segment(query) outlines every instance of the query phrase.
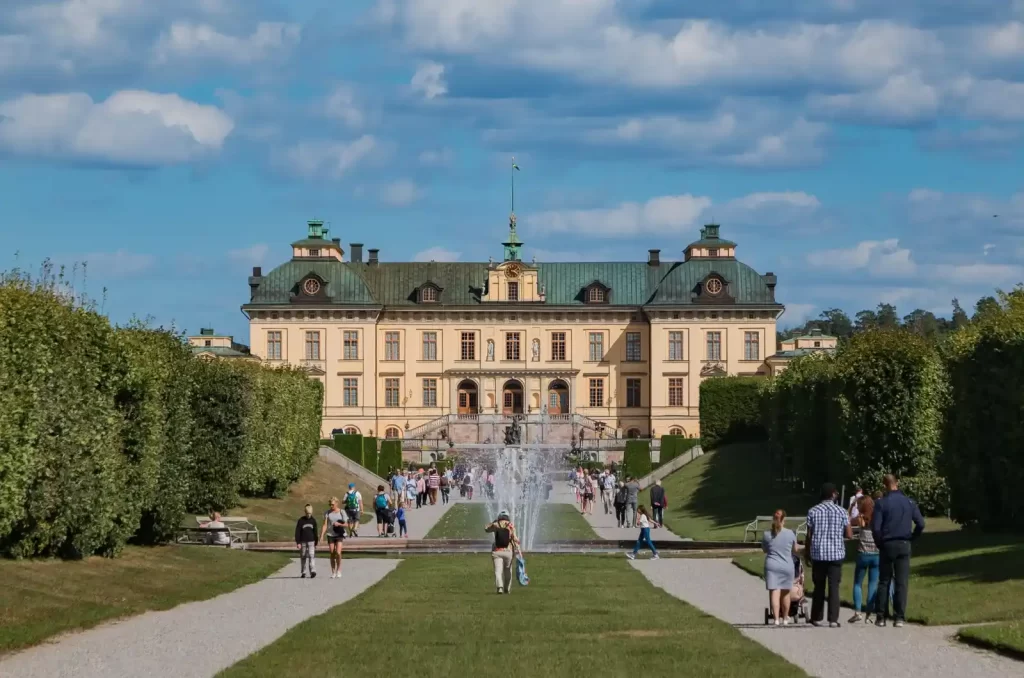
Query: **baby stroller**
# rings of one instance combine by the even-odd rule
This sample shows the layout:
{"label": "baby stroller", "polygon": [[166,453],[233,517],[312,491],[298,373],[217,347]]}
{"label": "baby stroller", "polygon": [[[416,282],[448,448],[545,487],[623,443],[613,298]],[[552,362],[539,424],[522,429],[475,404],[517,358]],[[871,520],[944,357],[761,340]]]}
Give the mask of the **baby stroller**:
{"label": "baby stroller", "polygon": [[[804,621],[808,621],[807,605],[804,587],[805,571],[800,558],[794,555],[793,559],[795,571],[793,587],[790,591],[790,608],[787,613],[788,617],[792,618],[795,622]],[[765,625],[769,625],[773,623],[772,613],[770,607],[766,607],[764,613],[764,621]]]}
{"label": "baby stroller", "polygon": [[385,516],[386,520],[386,527],[385,532],[387,536],[395,536],[395,524],[397,512],[394,508],[388,508]]}

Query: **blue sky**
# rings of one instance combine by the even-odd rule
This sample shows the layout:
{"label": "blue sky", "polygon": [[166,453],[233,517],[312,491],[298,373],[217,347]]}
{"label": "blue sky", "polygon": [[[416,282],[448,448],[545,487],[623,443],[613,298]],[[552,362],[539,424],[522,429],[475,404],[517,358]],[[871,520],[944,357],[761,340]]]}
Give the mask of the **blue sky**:
{"label": "blue sky", "polygon": [[307,218],[328,220],[332,237],[380,248],[382,260],[482,260],[498,255],[507,226],[511,156],[517,159],[516,207],[527,256],[543,260],[640,260],[655,246],[670,260],[713,218],[755,269],[776,272],[787,325],[837,305],[851,312],[888,301],[904,314],[918,307],[948,315],[953,296],[969,307],[980,296],[1024,280],[1024,0],[793,0],[787,3],[638,0],[369,0],[289,2],[267,0],[5,0],[0,18],[0,267],[36,269],[45,258],[67,265],[88,261],[84,292],[99,298],[115,322],[146,316],[191,332],[207,325],[245,338],[246,276],[253,265],[272,267],[289,257],[288,243],[303,235]]}

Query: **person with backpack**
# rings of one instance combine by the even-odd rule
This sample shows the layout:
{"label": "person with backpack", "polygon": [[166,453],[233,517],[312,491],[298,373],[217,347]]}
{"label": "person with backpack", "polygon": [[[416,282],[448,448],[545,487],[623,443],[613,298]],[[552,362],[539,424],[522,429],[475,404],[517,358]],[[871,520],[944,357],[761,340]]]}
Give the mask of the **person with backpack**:
{"label": "person with backpack", "polygon": [[363,510],[363,499],[361,493],[357,491],[354,483],[348,484],[348,490],[344,498],[344,507],[348,520],[348,529],[351,536],[358,537],[358,531],[360,515]]}
{"label": "person with backpack", "polygon": [[315,548],[318,542],[317,527],[317,522],[313,515],[313,507],[308,503],[304,508],[304,515],[297,520],[295,531],[295,543],[300,552],[300,566],[301,578],[306,578],[308,569],[310,578],[316,578],[315,557]]}
{"label": "person with backpack", "polygon": [[502,510],[495,521],[485,527],[485,532],[494,534],[494,545],[492,551],[492,560],[494,568],[496,588],[498,594],[509,594],[511,590],[513,561],[517,557],[521,557],[521,549],[514,525],[511,520],[508,511]]}
{"label": "person with backpack", "polygon": [[377,489],[377,493],[374,500],[374,507],[377,524],[378,537],[385,537],[386,527],[389,522],[389,513],[391,502],[389,497],[383,485],[379,485]]}
{"label": "person with backpack", "polygon": [[440,477],[440,488],[442,504],[446,506],[449,502],[450,485],[451,479],[448,471]]}
{"label": "person with backpack", "polygon": [[628,498],[628,492],[624,483],[620,481],[614,497],[613,503],[615,510],[617,525],[620,529],[626,527],[626,509]]}

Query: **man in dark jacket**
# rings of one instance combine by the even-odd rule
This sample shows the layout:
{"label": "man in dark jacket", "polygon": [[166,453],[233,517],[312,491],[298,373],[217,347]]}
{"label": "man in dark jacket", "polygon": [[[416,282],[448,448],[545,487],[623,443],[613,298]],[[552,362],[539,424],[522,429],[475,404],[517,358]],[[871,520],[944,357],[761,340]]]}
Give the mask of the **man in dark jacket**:
{"label": "man in dark jacket", "polygon": [[663,521],[664,509],[667,504],[666,501],[665,491],[661,484],[661,480],[657,480],[650,490],[650,499],[653,510],[654,527],[659,527],[663,525]]}
{"label": "man in dark jacket", "polygon": [[908,592],[911,550],[911,542],[919,537],[925,528],[925,521],[917,505],[899,490],[895,476],[888,474],[882,480],[887,494],[876,502],[870,528],[880,554],[880,572],[876,602],[876,626],[885,626],[889,605],[890,582],[894,580],[893,621],[896,628],[904,626]]}
{"label": "man in dark jacket", "polygon": [[306,577],[307,566],[311,578],[316,578],[315,561],[315,547],[318,542],[317,522],[313,515],[312,505],[306,504],[305,509],[305,514],[297,520],[295,531],[295,543],[300,552],[300,559],[301,579]]}

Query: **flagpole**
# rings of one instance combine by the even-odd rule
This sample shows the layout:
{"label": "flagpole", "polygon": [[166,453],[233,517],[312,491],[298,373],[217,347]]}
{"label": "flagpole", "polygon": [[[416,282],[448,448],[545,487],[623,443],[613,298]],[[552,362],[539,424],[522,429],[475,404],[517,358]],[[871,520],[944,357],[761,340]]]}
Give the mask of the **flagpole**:
{"label": "flagpole", "polygon": [[514,186],[515,166],[514,155],[512,158],[512,166],[510,170],[511,174],[511,213],[514,214]]}

